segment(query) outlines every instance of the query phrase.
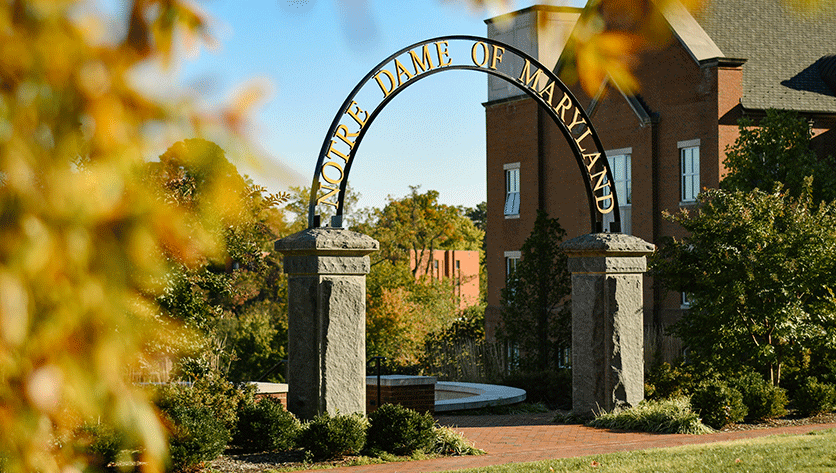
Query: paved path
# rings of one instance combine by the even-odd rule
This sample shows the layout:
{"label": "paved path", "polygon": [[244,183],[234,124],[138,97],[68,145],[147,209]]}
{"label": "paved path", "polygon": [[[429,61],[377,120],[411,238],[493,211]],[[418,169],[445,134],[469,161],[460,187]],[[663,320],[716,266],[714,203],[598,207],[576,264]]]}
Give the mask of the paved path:
{"label": "paved path", "polygon": [[537,414],[469,416],[436,416],[440,424],[453,427],[480,448],[486,451],[487,455],[475,456],[449,457],[427,460],[339,468],[327,471],[343,471],[347,473],[416,473],[484,467],[484,466],[601,454],[613,452],[727,441],[779,434],[802,434],[816,430],[836,428],[836,423],[759,429],[733,432],[721,432],[704,435],[658,434],[614,431],[591,428],[580,425],[562,425],[551,423],[553,413]]}

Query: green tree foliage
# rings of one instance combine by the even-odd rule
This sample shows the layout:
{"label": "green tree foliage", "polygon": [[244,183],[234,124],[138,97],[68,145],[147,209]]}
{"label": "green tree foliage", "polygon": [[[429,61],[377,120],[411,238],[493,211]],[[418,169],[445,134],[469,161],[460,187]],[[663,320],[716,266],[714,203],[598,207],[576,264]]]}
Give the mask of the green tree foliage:
{"label": "green tree foliage", "polygon": [[673,328],[688,348],[689,359],[696,362],[708,362],[720,369],[734,369],[750,366],[762,373],[776,386],[780,382],[782,365],[794,357],[811,353],[824,356],[835,348],[832,334],[836,328],[836,299],[833,290],[836,285],[836,207],[832,204],[813,205],[809,185],[798,198],[785,194],[780,186],[776,192],[707,190],[699,196],[700,209],[693,213],[685,211],[665,217],[684,228],[690,235],[682,239],[666,238],[651,261],[652,272],[670,289],[688,293],[692,300],[690,308]]}
{"label": "green tree foliage", "polygon": [[473,208],[468,208],[464,209],[464,215],[473,221],[473,222],[476,227],[484,232],[487,228],[487,203],[484,201],[476,205],[477,206]]}
{"label": "green tree foliage", "polygon": [[[372,267],[367,279],[367,354],[385,356],[390,363],[400,367],[417,365],[427,336],[448,327],[459,315],[458,302],[452,282],[423,277],[432,261],[430,256],[434,250],[480,250],[484,235],[458,208],[438,203],[438,192],[430,190],[422,194],[418,192],[418,187],[412,187],[410,194],[400,199],[391,198],[385,208],[365,210],[363,220],[351,229],[371,236],[380,242],[380,251],[372,255]],[[412,250],[423,264],[410,267],[410,254]]]}
{"label": "green tree foliage", "polygon": [[836,196],[836,174],[832,157],[819,157],[810,148],[812,132],[808,123],[792,111],[768,110],[766,116],[756,125],[751,119],[745,118],[739,121],[739,136],[735,143],[726,150],[727,155],[724,164],[728,173],[719,184],[721,189],[730,190],[749,191],[759,189],[765,192],[772,192],[778,183],[783,184],[785,191],[794,196],[799,196],[804,190],[804,179],[809,176],[814,176],[812,195],[814,201],[832,201]]}
{"label": "green tree foliage", "polygon": [[571,346],[571,309],[567,301],[571,291],[571,281],[567,266],[567,257],[558,246],[566,234],[556,219],[549,218],[544,211],[538,210],[533,231],[521,247],[521,258],[515,270],[509,276],[501,293],[502,303],[502,323],[497,334],[504,340],[518,348],[520,356],[520,367],[525,370],[548,370],[557,358],[557,349]]}
{"label": "green tree foliage", "polygon": [[462,215],[461,211],[455,207],[438,202],[439,191],[431,190],[419,194],[419,186],[411,186],[410,194],[400,199],[390,198],[385,208],[371,210],[364,221],[352,228],[371,236],[380,242],[380,250],[376,256],[376,261],[387,260],[392,263],[409,262],[411,252],[416,255],[417,264],[410,268],[414,276],[430,273],[431,256],[434,250],[480,250],[485,233],[479,230],[470,219]]}
{"label": "green tree foliage", "polygon": [[216,252],[195,262],[186,262],[181,255],[168,254],[175,264],[175,268],[166,279],[166,289],[158,301],[166,314],[184,322],[189,327],[204,335],[204,339],[191,338],[193,351],[202,353],[213,368],[221,368],[234,381],[255,380],[286,356],[287,324],[283,278],[277,254],[272,251],[272,243],[286,226],[282,214],[276,207],[286,199],[286,195],[270,194],[237,172],[220,147],[208,140],[190,139],[175,144],[162,155],[159,163],[152,163],[149,179],[161,189],[160,200],[197,217],[205,213],[214,213],[222,205],[230,206],[219,219],[196,218],[189,232],[208,234],[221,245]]}
{"label": "green tree foliage", "polygon": [[[290,227],[291,234],[308,228],[308,216],[310,200],[310,187],[306,186],[291,186],[289,199],[285,209],[293,213],[295,217]],[[357,221],[358,216],[352,215],[357,206],[361,194],[355,191],[348,185],[344,203],[344,226],[351,226],[352,223]],[[335,214],[336,209],[329,206],[319,206],[318,211],[323,212],[320,216],[322,225],[329,225],[331,217]]]}

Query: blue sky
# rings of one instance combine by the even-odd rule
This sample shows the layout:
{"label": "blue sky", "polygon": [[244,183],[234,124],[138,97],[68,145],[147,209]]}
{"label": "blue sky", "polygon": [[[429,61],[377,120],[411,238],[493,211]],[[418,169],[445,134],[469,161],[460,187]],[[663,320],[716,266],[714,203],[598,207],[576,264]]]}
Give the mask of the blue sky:
{"label": "blue sky", "polygon": [[[215,22],[214,32],[221,46],[215,51],[202,51],[198,57],[186,61],[179,73],[183,86],[197,86],[210,101],[223,99],[237,86],[251,79],[263,78],[272,83],[273,94],[257,111],[254,137],[269,155],[296,172],[289,175],[257,177],[273,191],[286,190],[289,185],[310,185],[319,149],[333,118],[346,97],[367,72],[395,51],[424,39],[451,34],[487,35],[484,20],[493,13],[473,10],[463,1],[423,0],[368,0],[366,10],[359,0],[209,0],[200,4]],[[440,191],[441,203],[472,206],[486,199],[484,110],[481,104],[487,100],[487,76],[476,72],[450,71],[417,82],[394,99],[371,126],[354,160],[348,184],[361,195],[360,207],[385,205],[387,194],[398,198],[408,193],[410,184]],[[518,0],[511,9],[520,9],[536,2]]]}

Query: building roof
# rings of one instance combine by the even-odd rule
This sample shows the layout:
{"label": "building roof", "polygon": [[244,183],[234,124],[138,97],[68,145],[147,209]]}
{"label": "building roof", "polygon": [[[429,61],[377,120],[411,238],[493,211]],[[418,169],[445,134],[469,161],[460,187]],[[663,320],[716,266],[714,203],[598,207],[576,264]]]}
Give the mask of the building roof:
{"label": "building roof", "polygon": [[677,1],[665,2],[662,12],[665,19],[670,25],[674,35],[683,43],[688,51],[697,62],[701,62],[716,58],[724,57],[724,54],[708,34],[700,25],[697,21],[681,3]]}
{"label": "building roof", "polygon": [[[674,35],[696,61],[703,64],[716,59],[722,65],[743,67],[743,91],[741,103],[745,109],[762,110],[772,108],[805,112],[836,114],[836,15],[836,2],[817,2],[816,9],[806,11],[794,9],[792,0],[705,0],[701,10],[690,13],[676,0],[658,3],[665,8],[661,12]],[[572,57],[572,53],[564,48],[555,69],[558,74]],[[600,2],[589,1],[585,8],[600,8]],[[577,26],[571,35],[578,34]]]}
{"label": "building roof", "polygon": [[832,113],[836,112],[836,87],[831,88],[827,82],[836,82],[832,58],[836,51],[836,2],[819,2],[818,10],[804,11],[793,9],[787,0],[708,0],[702,10],[694,13],[696,19],[725,57],[748,59],[743,66],[743,89],[742,106],[751,109],[779,108],[799,111]]}

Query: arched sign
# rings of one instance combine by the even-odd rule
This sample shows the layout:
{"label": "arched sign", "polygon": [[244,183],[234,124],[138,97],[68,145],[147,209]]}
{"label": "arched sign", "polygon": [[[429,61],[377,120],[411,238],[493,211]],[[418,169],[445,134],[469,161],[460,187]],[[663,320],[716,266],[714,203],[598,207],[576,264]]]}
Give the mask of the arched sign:
{"label": "arched sign", "polygon": [[[365,76],[346,99],[333,121],[320,151],[312,184],[308,220],[310,229],[319,225],[318,208],[330,208],[337,212],[331,225],[341,226],[348,175],[360,144],[368,128],[384,107],[405,88],[423,78],[446,70],[473,70],[493,75],[515,85],[537,101],[546,110],[561,130],[574,154],[586,187],[593,233],[602,231],[603,216],[612,212],[616,230],[621,222],[613,178],[602,146],[589,118],[576,98],[555,74],[532,57],[516,48],[490,39],[471,36],[446,36],[419,42],[398,51],[380,63]],[[519,69],[508,71],[508,64],[515,64]]]}

